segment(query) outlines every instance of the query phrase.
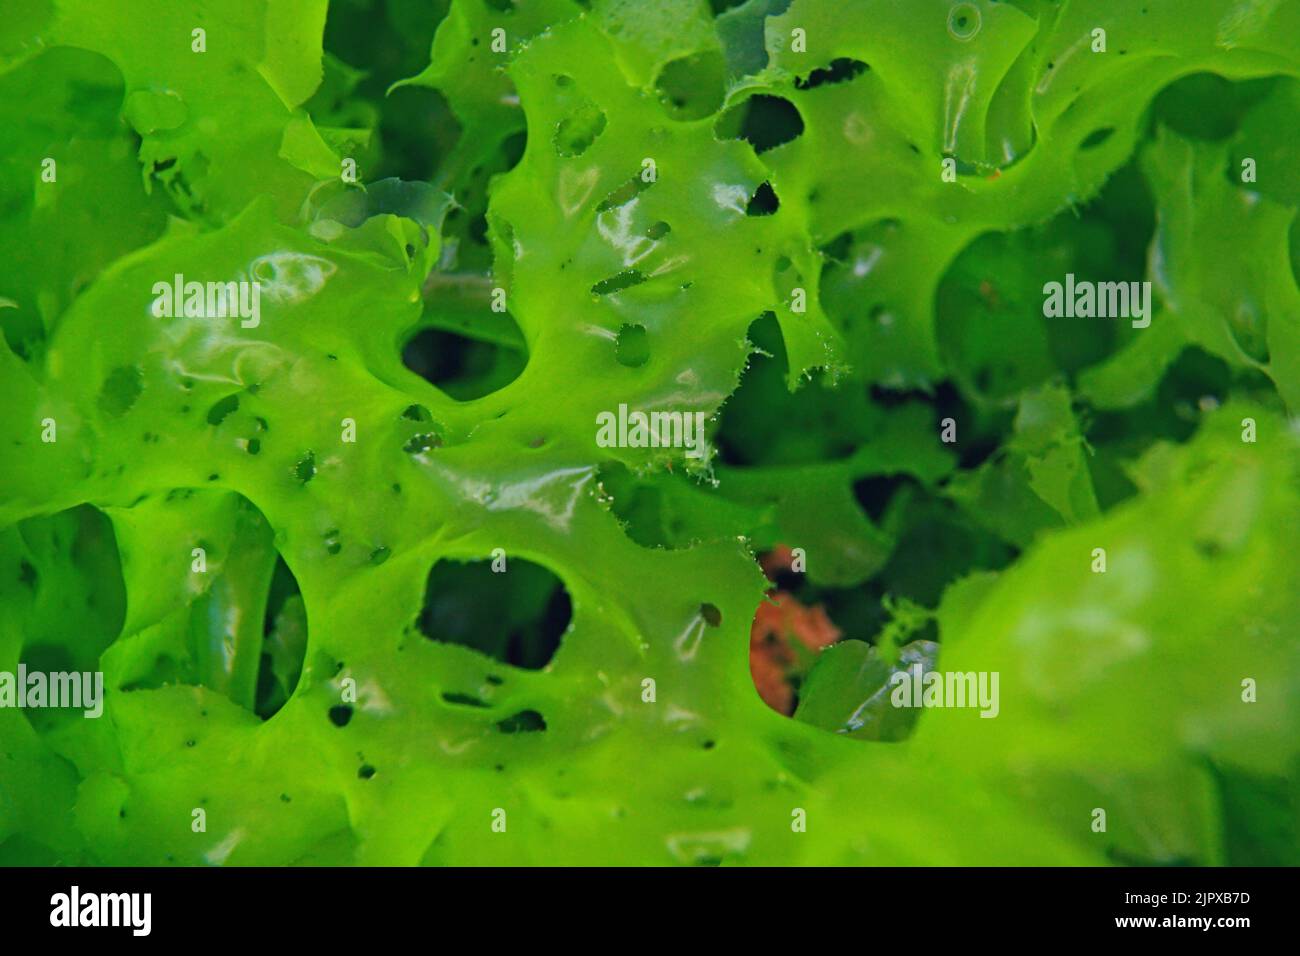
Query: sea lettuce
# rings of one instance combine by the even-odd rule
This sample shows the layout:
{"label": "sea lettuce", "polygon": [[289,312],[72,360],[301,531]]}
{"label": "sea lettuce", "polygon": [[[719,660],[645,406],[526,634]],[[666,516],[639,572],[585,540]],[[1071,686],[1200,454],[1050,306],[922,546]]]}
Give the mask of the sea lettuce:
{"label": "sea lettuce", "polygon": [[[1300,6],[1295,0],[745,0],[512,0],[107,0],[21,3],[0,33],[0,667],[103,672],[104,715],[0,708],[0,862],[52,864],[918,864],[1297,863],[1299,488],[1296,173]],[[795,720],[765,705],[750,679],[751,622],[773,591],[827,612],[845,639],[799,665]],[[915,663],[1001,676],[997,717],[969,710],[886,711],[889,676]],[[1153,283],[1152,325],[1043,316],[1043,285],[1068,273]],[[257,324],[157,315],[154,286],[178,276],[262,284]],[[704,415],[705,452],[598,445],[597,417],[622,405]],[[554,656],[502,649],[553,607],[548,574],[559,580],[571,616]],[[785,548],[801,554],[766,578],[757,560]]]}

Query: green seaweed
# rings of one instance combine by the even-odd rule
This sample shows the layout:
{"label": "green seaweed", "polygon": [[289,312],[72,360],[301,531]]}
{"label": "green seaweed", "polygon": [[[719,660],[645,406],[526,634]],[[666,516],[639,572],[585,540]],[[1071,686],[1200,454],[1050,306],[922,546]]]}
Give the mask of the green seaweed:
{"label": "green seaweed", "polygon": [[[715,16],[708,2],[54,1],[23,5],[0,33],[0,666],[103,671],[104,716],[0,708],[0,862],[82,864],[1062,864],[1298,862],[1300,444],[1290,420],[1300,399],[1296,241],[1300,4],[1292,0],[851,0],[750,0]],[[755,558],[782,544],[807,552],[799,598],[827,605],[848,639],[816,659],[792,721],[762,703],[748,672],[750,625],[770,586]],[[1000,712],[939,708],[902,716],[882,709],[881,685],[920,646],[941,670],[1000,673]],[[1152,324],[1044,317],[1043,285],[1067,274],[1154,284]],[[596,417],[621,405],[704,415],[708,449],[601,447]],[[262,283],[258,322],[158,315],[154,285],[174,277]]]}

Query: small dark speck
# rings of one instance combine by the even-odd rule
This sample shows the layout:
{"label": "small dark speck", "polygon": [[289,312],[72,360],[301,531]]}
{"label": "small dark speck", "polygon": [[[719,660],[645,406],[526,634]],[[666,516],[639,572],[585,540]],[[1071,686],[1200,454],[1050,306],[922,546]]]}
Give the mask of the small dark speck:
{"label": "small dark speck", "polygon": [[186,746],[191,748],[196,746],[196,739],[188,739],[185,744]]}
{"label": "small dark speck", "polygon": [[359,768],[358,773],[358,777],[361,779],[370,779],[376,774],[376,769],[367,763]]}
{"label": "small dark speck", "polygon": [[700,613],[706,624],[712,627],[717,627],[721,625],[722,621],[722,616],[720,610],[714,605],[710,603],[703,603],[700,607]]}
{"label": "small dark speck", "polygon": [[291,798],[289,795],[282,793],[280,796],[280,800],[285,803],[291,802]]}

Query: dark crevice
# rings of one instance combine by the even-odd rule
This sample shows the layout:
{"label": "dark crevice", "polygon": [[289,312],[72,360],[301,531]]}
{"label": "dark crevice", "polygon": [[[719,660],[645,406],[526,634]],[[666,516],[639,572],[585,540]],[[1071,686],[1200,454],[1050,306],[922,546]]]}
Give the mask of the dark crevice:
{"label": "dark crevice", "polygon": [[748,202],[745,213],[750,216],[765,216],[774,214],[779,209],[780,203],[779,198],[769,182],[764,181],[758,188]]}
{"label": "dark crevice", "polygon": [[517,558],[509,558],[504,571],[493,572],[491,560],[464,562],[452,560],[439,561],[428,576],[425,603],[417,621],[420,632],[432,640],[465,646],[513,666],[535,670],[545,667],[555,654],[573,616],[569,594],[560,579],[545,567]]}
{"label": "dark crevice", "polygon": [[875,475],[862,478],[854,483],[853,492],[856,500],[861,508],[874,523],[879,524],[891,499],[900,488],[908,485],[917,486],[916,480],[906,475]]}
{"label": "dark crevice", "polygon": [[795,78],[795,89],[806,90],[825,85],[830,85],[849,81],[871,69],[865,62],[850,58],[837,58],[826,67],[813,70],[806,78]]}
{"label": "dark crevice", "polygon": [[295,576],[281,557],[277,556],[271,579],[264,617],[262,653],[257,677],[255,713],[267,720],[281,709],[297,687],[305,661],[308,628],[305,603]]}
{"label": "dark crevice", "polygon": [[721,139],[743,139],[749,142],[757,153],[762,153],[792,141],[804,132],[804,123],[801,115],[793,103],[782,97],[765,94],[758,94],[722,112],[715,123],[715,133]]}
{"label": "dark crevice", "polygon": [[544,716],[535,710],[523,710],[500,721],[496,725],[499,731],[508,734],[538,732],[545,731],[547,727]]}
{"label": "dark crevice", "polygon": [[519,350],[437,329],[426,328],[419,331],[406,342],[402,350],[402,359],[406,367],[457,401],[469,401],[483,397],[513,382],[522,372],[526,363],[526,354]]}
{"label": "dark crevice", "polygon": [[640,284],[647,278],[637,270],[626,270],[613,276],[595,283],[590,290],[593,294],[599,296],[616,293]]}

